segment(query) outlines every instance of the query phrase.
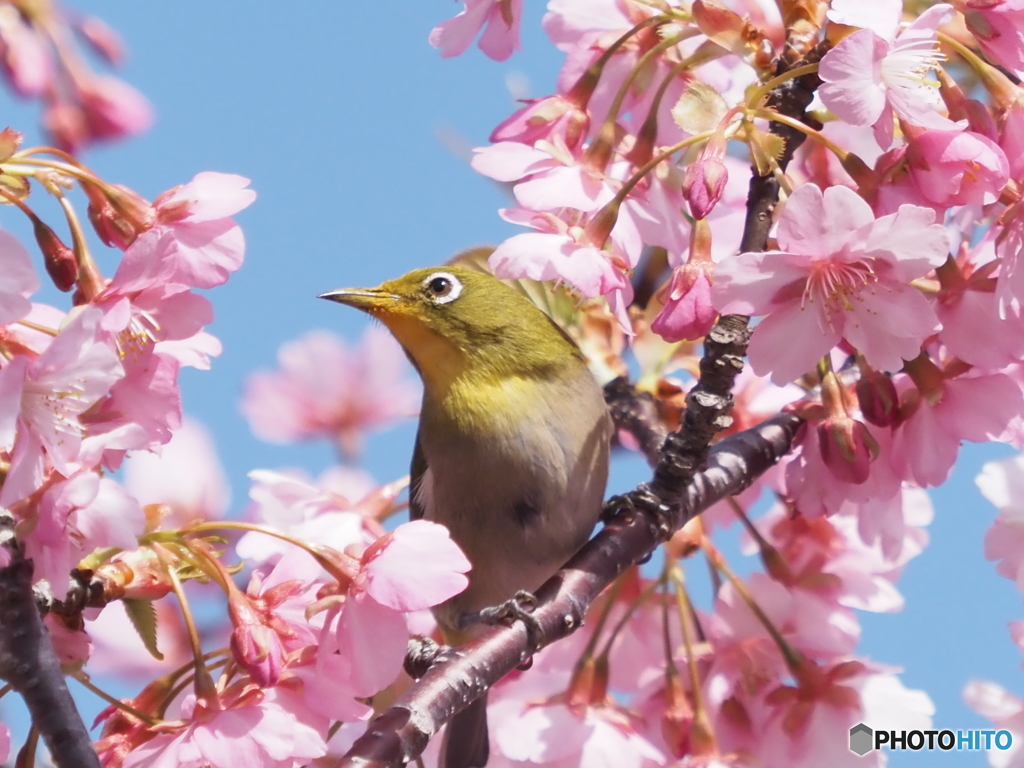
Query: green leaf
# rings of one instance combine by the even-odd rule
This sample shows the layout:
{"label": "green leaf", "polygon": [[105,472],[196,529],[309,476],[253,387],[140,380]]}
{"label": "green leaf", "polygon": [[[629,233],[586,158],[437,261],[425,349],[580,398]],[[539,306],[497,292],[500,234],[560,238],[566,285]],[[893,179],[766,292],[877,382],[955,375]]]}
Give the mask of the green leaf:
{"label": "green leaf", "polygon": [[122,601],[129,618],[148,652],[155,658],[160,661],[164,660],[164,655],[157,649],[157,615],[152,601],[124,598]]}
{"label": "green leaf", "polygon": [[691,80],[670,113],[678,126],[691,135],[715,130],[727,112],[728,106],[723,98],[714,88],[698,80]]}

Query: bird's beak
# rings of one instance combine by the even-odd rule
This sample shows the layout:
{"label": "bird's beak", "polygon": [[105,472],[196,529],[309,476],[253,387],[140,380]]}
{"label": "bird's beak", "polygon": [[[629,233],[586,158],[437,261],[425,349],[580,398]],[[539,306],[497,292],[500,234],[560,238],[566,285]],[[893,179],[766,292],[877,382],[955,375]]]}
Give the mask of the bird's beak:
{"label": "bird's beak", "polygon": [[321,294],[317,298],[326,299],[348,305],[366,312],[385,310],[401,301],[402,297],[376,288],[368,289],[352,288],[334,290]]}

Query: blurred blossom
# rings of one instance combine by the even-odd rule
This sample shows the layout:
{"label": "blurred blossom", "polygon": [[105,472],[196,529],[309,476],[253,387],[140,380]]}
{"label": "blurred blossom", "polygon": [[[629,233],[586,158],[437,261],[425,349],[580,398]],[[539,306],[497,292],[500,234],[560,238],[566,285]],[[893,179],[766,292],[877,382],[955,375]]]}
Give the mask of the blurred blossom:
{"label": "blurred blossom", "polygon": [[316,438],[335,440],[348,452],[357,451],[364,432],[385,427],[418,413],[419,388],[408,375],[408,365],[399,345],[386,330],[372,326],[367,328],[358,346],[354,348],[329,331],[313,331],[281,347],[278,354],[279,370],[258,372],[248,377],[242,399],[241,408],[255,434],[268,442],[283,443]]}
{"label": "blurred blossom", "polygon": [[181,427],[159,454],[146,452],[133,453],[125,463],[125,486],[143,505],[160,504],[169,506],[171,516],[161,524],[164,529],[180,528],[194,521],[219,519],[227,511],[230,499],[229,484],[209,431],[202,423],[185,417]]}

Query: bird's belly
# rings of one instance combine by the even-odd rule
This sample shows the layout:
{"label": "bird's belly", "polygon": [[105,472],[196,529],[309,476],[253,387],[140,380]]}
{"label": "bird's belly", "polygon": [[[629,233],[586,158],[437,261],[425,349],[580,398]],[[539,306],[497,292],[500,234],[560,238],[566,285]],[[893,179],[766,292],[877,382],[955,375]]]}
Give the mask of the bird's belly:
{"label": "bird's belly", "polygon": [[520,590],[535,591],[583,545],[591,533],[599,514],[607,473],[607,443],[604,438],[574,442],[542,426],[521,431],[506,441],[459,436],[438,446],[424,445],[428,467],[416,493],[426,518],[445,525],[473,565],[467,590],[434,610],[441,625],[455,628],[459,616],[501,603]]}

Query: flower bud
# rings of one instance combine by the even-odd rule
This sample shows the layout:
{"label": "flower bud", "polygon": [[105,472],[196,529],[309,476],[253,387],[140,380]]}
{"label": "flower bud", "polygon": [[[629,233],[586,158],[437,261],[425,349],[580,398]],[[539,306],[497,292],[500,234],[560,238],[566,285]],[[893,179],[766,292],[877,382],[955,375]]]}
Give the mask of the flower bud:
{"label": "flower bud", "polygon": [[120,553],[115,559],[99,565],[95,570],[91,581],[102,586],[104,603],[123,598],[152,601],[164,597],[173,590],[173,586],[164,566],[160,561],[156,553],[146,547],[129,552]]}
{"label": "flower bud", "polygon": [[99,18],[93,17],[84,17],[78,21],[77,28],[82,37],[89,43],[91,48],[108,63],[114,66],[120,65],[124,58],[124,46],[119,36],[112,28]]}
{"label": "flower bud", "polygon": [[84,120],[91,138],[98,139],[112,139],[139,133],[147,129],[152,122],[152,111],[148,101],[136,90],[116,77],[91,77],[79,87],[79,94]]}
{"label": "flower bud", "polygon": [[231,650],[236,660],[249,674],[260,687],[270,687],[276,684],[280,678],[284,662],[284,650],[277,632],[265,624],[247,596],[237,589],[231,589],[228,594],[229,615],[234,626],[230,641]]}
{"label": "flower bud", "polygon": [[82,185],[89,199],[88,214],[90,221],[101,240],[107,245],[124,251],[136,240],[138,236],[154,226],[157,220],[157,214],[154,206],[133,191],[120,185],[113,185],[102,189],[93,184],[86,183]]}
{"label": "flower bud", "polygon": [[895,419],[898,407],[898,395],[890,377],[874,371],[870,371],[862,376],[857,382],[855,389],[859,403],[859,407],[866,421],[880,427],[887,427],[892,426]]}
{"label": "flower bud", "polygon": [[567,706],[601,706],[607,703],[607,697],[609,669],[607,656],[603,655],[596,657],[588,655],[579,660],[574,671],[565,695]]}
{"label": "flower bud", "polygon": [[53,102],[48,105],[44,111],[42,119],[43,126],[49,134],[54,144],[60,149],[73,153],[84,144],[88,136],[88,130],[83,113],[78,105],[66,102]]}
{"label": "flower bud", "polygon": [[655,298],[663,307],[650,325],[651,330],[669,342],[700,339],[708,334],[718,315],[711,303],[711,276],[714,266],[710,256],[710,228],[705,220],[699,218],[693,225],[689,258],[686,263],[675,268],[668,283],[656,292]]}
{"label": "flower bud", "polygon": [[682,184],[682,192],[688,203],[692,214],[698,220],[703,219],[713,210],[723,194],[728,178],[728,172],[722,161],[725,153],[725,142],[716,135],[707,145],[696,160],[687,166]]}
{"label": "flower bud", "polygon": [[691,753],[691,733],[694,720],[694,711],[677,671],[666,675],[665,706],[661,719],[661,733],[670,752],[675,758],[681,758]]}
{"label": "flower bud", "polygon": [[817,426],[818,435],[822,457],[829,470],[839,479],[847,483],[858,484],[866,482],[870,471],[870,464],[878,455],[880,448],[864,424],[844,414],[835,414],[829,416]]}
{"label": "flower bud", "polygon": [[38,218],[33,218],[33,225],[35,237],[44,257],[45,267],[55,286],[62,292],[68,292],[75,287],[79,274],[79,266],[75,253],[68,246],[64,244],[53,230]]}

